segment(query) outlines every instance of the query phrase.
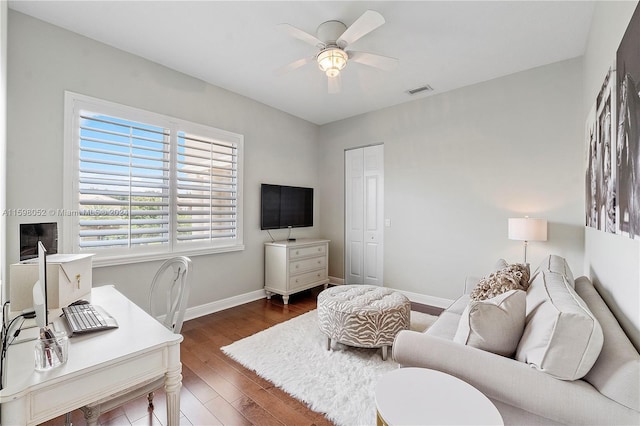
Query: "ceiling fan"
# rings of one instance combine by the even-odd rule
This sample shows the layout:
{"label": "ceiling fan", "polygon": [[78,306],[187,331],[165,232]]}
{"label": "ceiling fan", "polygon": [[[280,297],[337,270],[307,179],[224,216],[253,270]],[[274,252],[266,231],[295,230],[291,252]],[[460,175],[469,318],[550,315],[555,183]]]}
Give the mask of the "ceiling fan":
{"label": "ceiling fan", "polygon": [[385,23],[383,16],[378,12],[371,10],[366,10],[353,24],[348,27],[342,22],[335,20],[328,21],[319,25],[314,36],[287,23],[279,24],[278,29],[292,36],[320,49],[315,56],[298,59],[278,70],[282,73],[296,69],[315,61],[328,78],[328,93],[338,93],[341,89],[340,73],[350,60],[351,61],[388,71],[397,67],[398,59],[371,53],[349,50],[344,50],[350,45]]}

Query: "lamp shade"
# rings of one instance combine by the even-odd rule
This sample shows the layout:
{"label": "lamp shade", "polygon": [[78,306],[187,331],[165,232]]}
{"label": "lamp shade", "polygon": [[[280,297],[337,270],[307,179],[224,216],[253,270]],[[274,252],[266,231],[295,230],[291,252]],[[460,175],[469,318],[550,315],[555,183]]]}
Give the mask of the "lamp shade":
{"label": "lamp shade", "polygon": [[547,241],[547,219],[531,218],[526,217],[524,218],[508,218],[508,238],[512,240],[531,241]]}

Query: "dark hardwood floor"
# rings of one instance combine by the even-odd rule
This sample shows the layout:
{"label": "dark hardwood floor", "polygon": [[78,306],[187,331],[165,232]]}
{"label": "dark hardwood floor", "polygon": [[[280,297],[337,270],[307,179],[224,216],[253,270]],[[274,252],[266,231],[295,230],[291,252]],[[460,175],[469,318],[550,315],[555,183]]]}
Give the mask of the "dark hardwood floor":
{"label": "dark hardwood floor", "polygon": [[[263,299],[185,322],[182,331],[184,338],[181,348],[181,359],[183,366],[183,384],[181,392],[181,425],[332,425],[323,415],[310,410],[303,404],[223,354],[219,348],[316,308],[316,298],[322,287],[314,289],[291,295],[288,305],[284,305],[281,297],[275,296],[270,300]],[[166,425],[166,409],[164,392],[160,390],[155,394],[153,410],[148,410],[146,396],[100,416],[99,425]],[[412,309],[438,315],[441,310],[412,303]],[[75,410],[72,414],[73,425],[86,425],[81,410]],[[48,426],[65,424],[63,416],[43,424]]]}

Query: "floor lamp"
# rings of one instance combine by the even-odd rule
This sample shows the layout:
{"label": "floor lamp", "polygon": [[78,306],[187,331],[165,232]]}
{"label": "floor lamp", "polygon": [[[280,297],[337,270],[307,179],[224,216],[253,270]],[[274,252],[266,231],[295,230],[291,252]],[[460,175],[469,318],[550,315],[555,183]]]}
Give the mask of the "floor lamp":
{"label": "floor lamp", "polygon": [[524,241],[524,263],[527,264],[527,245],[529,241],[547,241],[547,219],[531,218],[526,216],[523,218],[508,218],[508,238],[512,240],[517,240]]}

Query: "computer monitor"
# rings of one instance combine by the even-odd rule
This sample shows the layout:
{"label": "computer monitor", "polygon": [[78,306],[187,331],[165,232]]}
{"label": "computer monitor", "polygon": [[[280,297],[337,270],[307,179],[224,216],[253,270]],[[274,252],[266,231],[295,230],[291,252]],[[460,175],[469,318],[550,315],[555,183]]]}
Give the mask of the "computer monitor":
{"label": "computer monitor", "polygon": [[47,296],[47,291],[46,256],[47,252],[42,242],[38,240],[38,281],[34,284],[33,291],[33,301],[36,318],[36,323],[38,327],[43,328],[48,325]]}
{"label": "computer monitor", "polygon": [[38,256],[38,247],[37,243],[41,241],[43,242],[48,254],[57,254],[58,239],[57,222],[50,222],[48,223],[24,223],[20,224],[20,249],[19,258],[21,262]]}

